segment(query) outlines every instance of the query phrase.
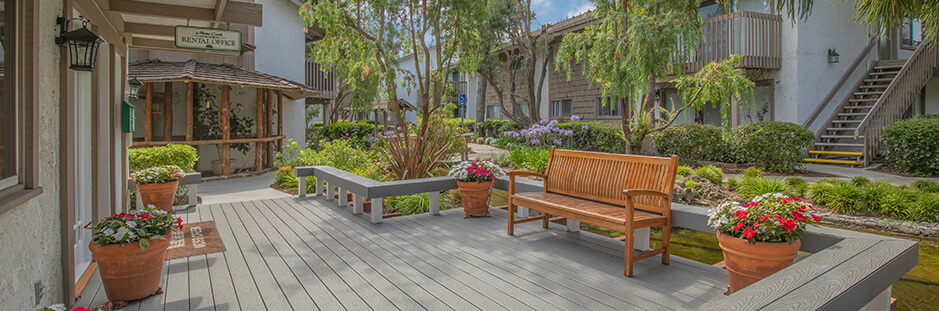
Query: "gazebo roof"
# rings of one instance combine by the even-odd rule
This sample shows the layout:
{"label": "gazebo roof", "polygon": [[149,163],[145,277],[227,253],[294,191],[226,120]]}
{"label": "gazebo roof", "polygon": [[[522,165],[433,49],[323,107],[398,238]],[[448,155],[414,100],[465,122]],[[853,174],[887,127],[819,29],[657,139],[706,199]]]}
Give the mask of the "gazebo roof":
{"label": "gazebo roof", "polygon": [[188,81],[204,83],[231,85],[279,90],[286,96],[292,99],[300,99],[314,96],[321,93],[301,83],[229,64],[211,64],[198,62],[194,60],[183,62],[166,62],[154,59],[148,59],[131,63],[128,69],[128,78],[136,78],[142,82],[155,82]]}
{"label": "gazebo roof", "polygon": [[[372,110],[378,110],[382,111],[384,110],[388,110],[388,105],[390,101],[389,99],[383,99],[376,101],[373,105]],[[417,110],[417,107],[416,107],[405,100],[401,98],[397,98],[398,105],[406,111]]]}

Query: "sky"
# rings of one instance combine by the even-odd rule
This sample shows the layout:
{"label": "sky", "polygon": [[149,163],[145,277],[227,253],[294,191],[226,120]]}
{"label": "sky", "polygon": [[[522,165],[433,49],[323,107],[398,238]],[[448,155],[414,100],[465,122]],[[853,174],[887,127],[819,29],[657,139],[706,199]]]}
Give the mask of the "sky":
{"label": "sky", "polygon": [[542,24],[551,23],[555,23],[573,16],[575,16],[594,8],[593,3],[588,0],[532,0],[532,10],[535,12],[536,18],[533,28],[537,29]]}

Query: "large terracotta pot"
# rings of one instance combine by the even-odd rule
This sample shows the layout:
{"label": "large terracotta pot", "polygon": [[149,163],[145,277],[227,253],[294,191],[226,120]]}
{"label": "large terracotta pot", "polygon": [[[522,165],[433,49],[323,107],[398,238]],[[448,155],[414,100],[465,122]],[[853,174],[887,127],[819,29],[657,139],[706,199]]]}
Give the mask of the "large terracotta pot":
{"label": "large terracotta pot", "polygon": [[162,293],[160,282],[167,249],[171,238],[171,233],[163,236],[166,240],[150,239],[150,245],[145,252],[141,251],[138,243],[98,245],[91,241],[89,246],[92,256],[98,264],[99,273],[108,298],[118,309],[129,301],[143,298],[156,294]]}
{"label": "large terracotta pot", "polygon": [[173,181],[173,182],[154,184],[146,184],[138,185],[138,198],[143,200],[143,205],[146,206],[153,205],[157,208],[172,213],[173,211],[173,204],[178,185],[178,181]]}
{"label": "large terracotta pot", "polygon": [[484,182],[462,182],[458,181],[457,183],[460,193],[465,215],[464,218],[467,218],[473,215],[484,215],[482,216],[490,217],[488,202],[490,190],[494,184],[494,181]]}
{"label": "large terracotta pot", "polygon": [[758,242],[751,244],[746,240],[723,234],[717,232],[717,237],[721,248],[723,251],[729,284],[728,294],[735,292],[791,265],[796,257],[802,241],[796,240],[791,243],[778,243]]}

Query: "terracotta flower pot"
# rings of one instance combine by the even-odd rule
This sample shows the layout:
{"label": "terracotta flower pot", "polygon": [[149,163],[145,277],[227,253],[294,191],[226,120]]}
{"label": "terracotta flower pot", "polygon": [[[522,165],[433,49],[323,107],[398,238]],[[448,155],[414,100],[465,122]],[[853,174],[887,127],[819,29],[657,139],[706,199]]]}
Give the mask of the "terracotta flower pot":
{"label": "terracotta flower pot", "polygon": [[751,244],[746,240],[723,234],[717,232],[717,237],[721,248],[723,251],[729,284],[728,294],[735,292],[791,265],[796,257],[802,241],[796,240],[791,243],[778,243],[758,242]]}
{"label": "terracotta flower pot", "polygon": [[138,185],[138,199],[143,200],[143,205],[146,206],[153,205],[157,208],[172,213],[173,211],[173,203],[178,185],[178,181],[173,181],[173,182],[154,184],[146,184]]}
{"label": "terracotta flower pot", "polygon": [[150,245],[145,252],[141,251],[138,243],[98,245],[91,241],[89,246],[92,256],[98,264],[99,271],[108,299],[117,305],[123,305],[130,301],[147,297],[156,294],[162,293],[160,283],[166,252],[172,234],[167,234],[163,236],[166,240],[150,239]]}
{"label": "terracotta flower pot", "polygon": [[490,190],[494,184],[494,181],[484,182],[462,182],[458,181],[457,183],[460,193],[465,215],[464,218],[467,218],[473,215],[483,215],[487,217],[490,217],[488,202]]}

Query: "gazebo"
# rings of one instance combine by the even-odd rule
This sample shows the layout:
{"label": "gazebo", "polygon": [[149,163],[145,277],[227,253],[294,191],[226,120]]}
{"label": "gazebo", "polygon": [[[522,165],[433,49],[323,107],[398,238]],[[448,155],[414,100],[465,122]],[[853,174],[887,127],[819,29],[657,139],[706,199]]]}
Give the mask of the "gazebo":
{"label": "gazebo", "polygon": [[[273,166],[274,149],[280,151],[285,137],[283,133],[283,99],[295,100],[315,96],[318,92],[303,84],[278,77],[228,64],[215,64],[201,63],[194,60],[183,62],[166,62],[152,59],[130,63],[128,70],[128,77],[137,79],[145,84],[145,92],[141,91],[139,97],[145,100],[144,117],[144,138],[135,139],[132,146],[156,146],[169,144],[200,145],[221,145],[222,172],[226,173],[230,172],[230,144],[255,143],[254,168],[259,171]],[[194,136],[194,113],[195,101],[199,83],[219,85],[221,89],[219,99],[219,119],[221,134],[219,139],[196,140]],[[232,138],[230,121],[231,105],[231,86],[257,88],[256,99],[255,133]],[[174,82],[183,82],[186,86],[185,100],[186,118],[186,129],[185,136],[173,136],[173,91],[172,87]],[[162,115],[164,123],[163,134],[158,141],[154,138],[154,115]],[[164,82],[163,93],[154,92],[154,84]],[[163,111],[158,109],[162,103]]]}
{"label": "gazebo", "polygon": [[[388,126],[388,112],[391,110],[388,104],[394,101],[387,99],[381,99],[374,102],[371,108],[371,110],[374,114],[376,125]],[[407,111],[414,111],[418,109],[416,107],[405,100],[401,98],[397,98],[394,102],[397,102],[400,110],[403,113]],[[345,111],[351,111],[351,108],[347,107]],[[368,119],[366,117],[358,119]],[[379,116],[381,113],[381,119]]]}

